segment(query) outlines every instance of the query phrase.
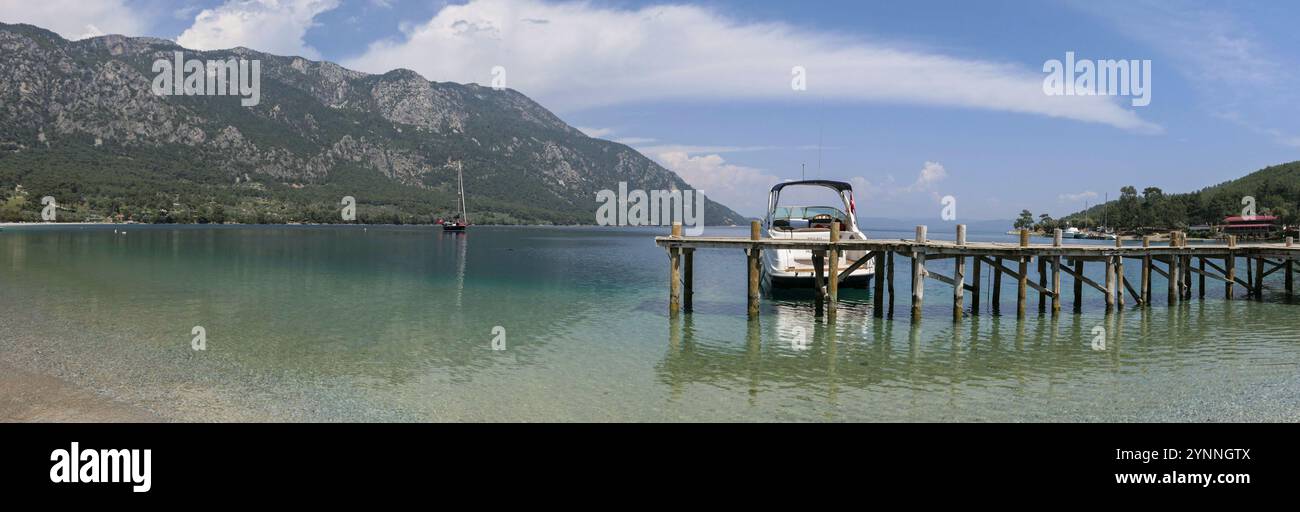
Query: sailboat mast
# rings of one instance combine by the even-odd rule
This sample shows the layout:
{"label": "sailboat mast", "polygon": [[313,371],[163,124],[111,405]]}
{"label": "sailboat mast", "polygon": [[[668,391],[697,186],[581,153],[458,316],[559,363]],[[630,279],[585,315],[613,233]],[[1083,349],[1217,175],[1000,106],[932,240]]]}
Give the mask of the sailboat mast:
{"label": "sailboat mast", "polygon": [[462,212],[461,217],[464,223],[467,225],[469,224],[464,194],[463,181],[463,162],[458,160],[458,181],[460,205]]}

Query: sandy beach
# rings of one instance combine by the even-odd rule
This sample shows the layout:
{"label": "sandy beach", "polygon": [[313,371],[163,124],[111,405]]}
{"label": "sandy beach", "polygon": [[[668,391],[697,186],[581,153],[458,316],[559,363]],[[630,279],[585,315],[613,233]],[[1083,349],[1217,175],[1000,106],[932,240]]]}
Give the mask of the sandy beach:
{"label": "sandy beach", "polygon": [[159,417],[147,411],[99,395],[91,391],[78,388],[60,379],[19,369],[4,363],[0,363],[0,422],[157,422],[162,421]]}

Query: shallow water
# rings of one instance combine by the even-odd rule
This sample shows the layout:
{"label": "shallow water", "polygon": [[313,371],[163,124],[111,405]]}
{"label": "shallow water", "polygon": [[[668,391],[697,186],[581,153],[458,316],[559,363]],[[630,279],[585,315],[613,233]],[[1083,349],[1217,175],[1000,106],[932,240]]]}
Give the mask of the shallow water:
{"label": "shallow water", "polygon": [[[1224,300],[1222,286],[1210,286],[1205,300],[1105,314],[1100,294],[1088,291],[1083,315],[1038,316],[1033,292],[1027,321],[1015,321],[1012,281],[1001,316],[990,315],[986,285],[982,314],[951,323],[951,287],[929,281],[923,322],[910,323],[908,279],[899,279],[895,319],[874,320],[867,292],[846,291],[835,323],[814,318],[808,301],[766,299],[758,322],[746,320],[744,257],[739,251],[715,250],[696,252],[695,312],[671,321],[667,315],[667,256],[647,229],[474,227],[467,235],[442,234],[432,227],[59,226],[6,228],[0,238],[0,362],[54,377],[174,420],[405,421],[1300,421],[1300,306],[1280,293],[1281,272],[1271,275],[1265,301]],[[196,325],[206,330],[206,351],[191,350]],[[867,230],[872,237],[907,238],[910,234]],[[971,240],[1011,240],[1002,234],[972,235]],[[712,232],[742,236],[746,228]],[[1088,272],[1100,279],[1100,264]]]}

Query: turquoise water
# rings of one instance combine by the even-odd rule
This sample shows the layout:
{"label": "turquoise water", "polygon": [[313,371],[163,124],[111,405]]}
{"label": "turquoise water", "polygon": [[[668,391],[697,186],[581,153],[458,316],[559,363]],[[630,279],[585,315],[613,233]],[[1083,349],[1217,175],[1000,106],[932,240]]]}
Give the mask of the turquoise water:
{"label": "turquoise water", "polygon": [[[667,256],[648,229],[475,227],[466,235],[443,234],[430,227],[62,226],[4,228],[0,243],[0,363],[58,377],[89,391],[184,421],[1300,421],[1300,308],[1272,280],[1264,301],[1223,301],[1222,286],[1210,286],[1206,300],[1105,314],[1098,294],[1089,291],[1083,314],[1038,317],[1034,299],[1027,320],[1014,319],[1014,288],[1008,279],[1004,317],[988,314],[987,285],[983,314],[951,323],[951,288],[936,281],[928,283],[925,319],[917,326],[908,321],[907,279],[898,279],[896,319],[874,320],[866,292],[847,291],[835,323],[815,318],[807,300],[765,300],[759,322],[746,320],[744,256],[739,251],[703,250],[696,254],[695,312],[672,321],[667,315]],[[196,325],[206,331],[206,351],[191,349]],[[908,238],[911,233],[868,231],[873,237]],[[748,229],[718,229],[710,234],[744,235]],[[971,240],[1006,240],[1006,235],[988,234]],[[1106,347],[1093,347],[1098,327]]]}

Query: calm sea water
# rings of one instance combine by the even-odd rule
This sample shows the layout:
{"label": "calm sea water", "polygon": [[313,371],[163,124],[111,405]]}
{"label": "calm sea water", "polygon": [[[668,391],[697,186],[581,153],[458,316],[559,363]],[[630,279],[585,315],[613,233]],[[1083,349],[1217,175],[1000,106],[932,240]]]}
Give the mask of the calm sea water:
{"label": "calm sea water", "polygon": [[[847,290],[835,324],[813,317],[811,304],[802,300],[765,300],[759,322],[746,321],[744,256],[738,250],[697,251],[695,312],[671,321],[667,315],[667,256],[646,229],[474,227],[467,235],[444,234],[430,227],[241,227],[66,226],[7,228],[0,232],[0,363],[40,372],[174,420],[245,421],[1300,421],[1300,306],[1283,295],[1274,273],[1265,301],[1224,301],[1221,285],[1210,287],[1206,300],[1105,315],[1100,295],[1090,291],[1082,314],[1038,317],[1035,299],[1025,322],[1014,319],[1014,288],[1008,279],[1004,317],[988,314],[987,285],[983,314],[951,323],[951,287],[931,281],[924,321],[910,323],[907,279],[898,279],[896,319],[875,320],[867,293]],[[205,331],[207,351],[191,350],[196,326]],[[868,230],[873,237],[908,238],[912,234]],[[1011,240],[1005,235],[991,234],[971,240]],[[710,231],[742,237],[748,229]],[[1099,333],[1106,347],[1093,349]]]}

